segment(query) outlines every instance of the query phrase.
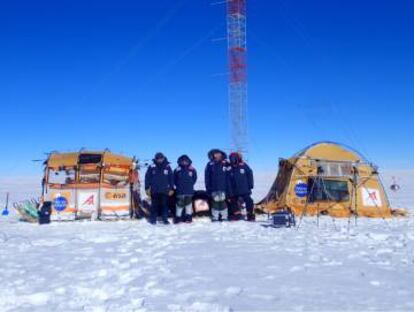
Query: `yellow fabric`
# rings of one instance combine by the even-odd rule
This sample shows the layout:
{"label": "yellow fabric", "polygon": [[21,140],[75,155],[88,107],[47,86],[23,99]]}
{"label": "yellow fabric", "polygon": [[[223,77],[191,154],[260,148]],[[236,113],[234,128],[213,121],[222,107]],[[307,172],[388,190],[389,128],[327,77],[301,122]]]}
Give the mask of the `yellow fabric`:
{"label": "yellow fabric", "polygon": [[77,166],[79,153],[55,153],[51,154],[47,162],[47,167],[56,169],[60,167],[73,167]]}
{"label": "yellow fabric", "polygon": [[102,159],[102,163],[106,166],[114,166],[127,167],[132,168],[133,162],[132,158],[107,152],[102,152],[85,151],[78,153],[52,153],[49,157],[47,161],[47,167],[56,169],[62,167],[74,167],[78,165],[79,154],[94,154],[103,155]]}
{"label": "yellow fabric", "polygon": [[132,167],[133,159],[131,158],[106,152],[105,154],[104,152],[103,162],[105,165],[106,166],[131,166],[132,169]]}
{"label": "yellow fabric", "polygon": [[335,161],[352,161],[356,162],[361,160],[359,156],[352,152],[339,145],[331,143],[321,143],[311,147],[305,151],[304,156],[306,156],[315,159],[319,159]]}
{"label": "yellow fabric", "polygon": [[[384,189],[374,168],[370,164],[365,164],[359,155],[338,145],[330,143],[322,143],[313,146],[297,155],[285,161],[284,165],[280,167],[277,179],[267,197],[259,204],[258,208],[266,212],[274,212],[281,209],[291,209],[294,214],[299,215],[311,215],[326,214],[336,217],[348,217],[354,214],[360,216],[378,218],[386,218],[391,217],[391,209]],[[295,190],[296,185],[300,183],[308,183],[309,178],[322,177],[318,172],[318,166],[320,166],[320,160],[328,162],[348,163],[354,165],[358,170],[358,182],[356,188],[351,175],[345,176],[323,176],[324,179],[342,180],[348,184],[349,199],[340,202],[326,200],[313,203],[308,203],[306,197],[297,197]],[[286,186],[281,189],[281,184]],[[290,173],[289,168],[293,168]]]}

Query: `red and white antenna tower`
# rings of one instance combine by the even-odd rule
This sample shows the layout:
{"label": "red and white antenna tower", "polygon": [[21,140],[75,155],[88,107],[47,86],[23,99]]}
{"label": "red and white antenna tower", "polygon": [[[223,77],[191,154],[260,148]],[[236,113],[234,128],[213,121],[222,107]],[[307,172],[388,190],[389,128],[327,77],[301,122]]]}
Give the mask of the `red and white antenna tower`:
{"label": "red and white antenna tower", "polygon": [[231,130],[232,148],[241,153],[247,154],[248,150],[247,121],[247,68],[246,55],[247,51],[246,34],[246,0],[227,0],[227,28],[229,75],[229,112],[231,120]]}

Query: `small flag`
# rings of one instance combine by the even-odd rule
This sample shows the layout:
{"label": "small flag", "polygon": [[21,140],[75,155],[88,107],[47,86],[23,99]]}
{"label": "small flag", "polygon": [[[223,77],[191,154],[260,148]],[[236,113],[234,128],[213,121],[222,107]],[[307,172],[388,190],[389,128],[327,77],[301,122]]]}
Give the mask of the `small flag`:
{"label": "small flag", "polygon": [[2,216],[8,216],[9,214],[8,206],[9,200],[9,193],[7,193],[6,198],[6,204],[2,212]]}

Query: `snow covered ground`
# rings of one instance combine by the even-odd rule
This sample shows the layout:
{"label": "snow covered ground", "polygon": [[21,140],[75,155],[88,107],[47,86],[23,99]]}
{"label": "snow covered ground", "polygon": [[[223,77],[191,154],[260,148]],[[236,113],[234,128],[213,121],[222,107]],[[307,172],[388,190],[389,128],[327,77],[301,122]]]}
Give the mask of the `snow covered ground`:
{"label": "snow covered ground", "polygon": [[47,226],[19,223],[1,223],[0,269],[0,311],[230,311],[306,310],[322,311],[343,310],[414,311],[414,219],[405,219],[388,221],[360,219],[356,227],[353,222],[348,230],[347,221],[322,218],[318,229],[314,218],[304,220],[299,230],[263,228],[260,223],[252,224],[244,223],[211,224],[208,220],[199,220],[191,225],[153,227],[144,222],[119,222],[111,223],[89,222],[51,224]]}
{"label": "snow covered ground", "polygon": [[[197,220],[194,224],[175,226],[150,226],[145,221],[55,223],[45,226],[17,222],[14,216],[0,219],[0,311],[236,311],[414,311],[414,218],[383,220],[358,219],[358,223],[322,217],[318,228],[315,218],[305,218],[298,229],[280,229],[264,228],[262,222],[251,224],[246,222],[214,224],[205,219]],[[394,206],[414,209],[413,188],[408,187],[414,175],[404,176],[400,181],[403,187],[399,193],[389,194]],[[257,196],[261,196],[269,186],[273,177],[259,179]],[[16,183],[19,196],[30,194],[23,181]],[[389,185],[390,174],[384,183]]]}

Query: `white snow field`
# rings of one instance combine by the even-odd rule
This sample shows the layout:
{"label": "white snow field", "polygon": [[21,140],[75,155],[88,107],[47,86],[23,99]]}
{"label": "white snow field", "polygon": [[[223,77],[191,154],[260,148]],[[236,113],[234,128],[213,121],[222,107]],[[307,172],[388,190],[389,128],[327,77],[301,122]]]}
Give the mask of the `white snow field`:
{"label": "white snow field", "polygon": [[111,223],[95,222],[55,223],[47,226],[19,223],[1,223],[0,254],[1,271],[0,311],[239,311],[414,311],[414,219],[400,219],[391,221],[359,219],[356,227],[353,221],[349,229],[346,221],[322,218],[318,229],[314,218],[306,218],[298,230],[265,228],[259,223],[253,224],[243,222],[235,223],[212,224],[207,220],[199,220],[191,225],[153,227],[144,222],[117,222]]}
{"label": "white snow field", "polygon": [[[348,220],[321,217],[319,227],[316,218],[304,218],[299,229],[282,229],[264,228],[262,222],[250,223],[244,222],[213,224],[206,219],[200,219],[189,225],[152,226],[143,221],[53,223],[43,226],[18,222],[14,216],[6,218],[0,216],[0,311],[201,311],[205,312],[220,311],[414,311],[414,218],[383,220],[359,219],[348,224]],[[403,179],[401,191],[390,196],[397,206],[414,209],[413,188],[407,188]]]}

